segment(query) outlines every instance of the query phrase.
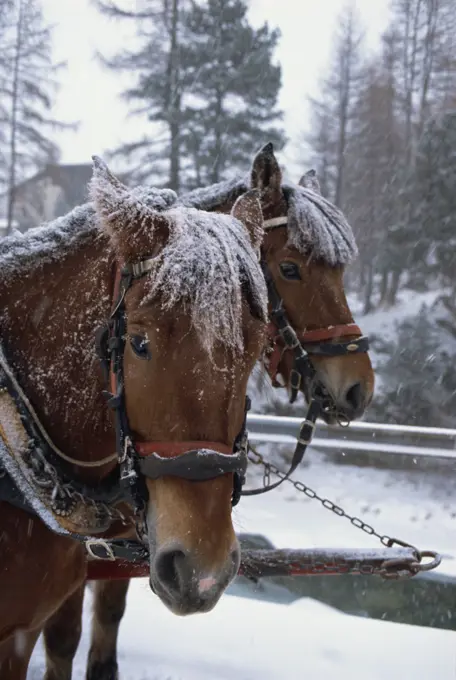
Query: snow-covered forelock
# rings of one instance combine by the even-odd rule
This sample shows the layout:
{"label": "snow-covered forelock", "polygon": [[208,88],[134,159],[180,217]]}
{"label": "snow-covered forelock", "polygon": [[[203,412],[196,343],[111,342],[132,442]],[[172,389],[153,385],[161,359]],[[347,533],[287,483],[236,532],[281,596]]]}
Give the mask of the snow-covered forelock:
{"label": "snow-covered forelock", "polygon": [[[347,264],[357,256],[357,248],[353,233],[342,212],[319,194],[310,189],[289,183],[284,185],[289,205],[288,241],[302,253],[310,253],[332,265]],[[74,209],[66,215],[58,218],[46,225],[29,230],[23,235],[14,234],[0,240],[0,261],[1,275],[9,277],[40,264],[57,259],[80,246],[87,238],[92,238],[98,227],[93,204],[89,203]],[[173,205],[191,206],[203,210],[211,210],[246,191],[248,187],[246,179],[239,178],[193,191],[178,198],[173,191],[140,186],[127,191],[123,194],[122,209],[143,207],[162,211]],[[111,214],[116,212],[113,204]]]}
{"label": "snow-covered forelock", "polygon": [[[288,203],[288,243],[293,246],[303,255],[309,254],[318,259],[322,260],[331,266],[348,264],[357,257],[358,251],[353,232],[342,212],[334,205],[314,190],[285,181],[282,186]],[[248,178],[241,177],[204,188],[197,189],[179,197],[179,204],[205,210],[213,210],[227,202],[232,201],[249,188]]]}
{"label": "snow-covered forelock", "polygon": [[[168,234],[165,245],[154,258],[153,267],[146,279],[146,293],[142,304],[159,299],[163,311],[172,311],[179,303],[189,316],[204,348],[211,352],[216,341],[232,350],[243,351],[242,314],[243,288],[247,287],[252,301],[260,317],[267,321],[267,292],[260,265],[245,226],[231,215],[211,213],[180,205],[167,210],[177,196],[168,190],[154,190],[144,187],[131,189],[115,178],[101,159],[94,157],[94,175],[90,184],[90,192],[101,222],[119,244],[128,236],[130,245],[138,236],[138,246],[144,248],[144,235],[149,243],[153,243],[156,225],[166,220]],[[138,257],[146,257],[151,254],[138,252]]]}
{"label": "snow-covered forelock", "polygon": [[243,288],[248,288],[251,298],[259,316],[266,322],[267,316],[267,293],[263,275],[244,225],[232,216],[206,212],[190,208],[176,207],[162,214],[169,218],[169,237],[165,246],[156,258],[154,267],[149,276],[148,291],[144,303],[159,296],[163,310],[170,310],[180,302],[190,315],[193,326],[198,333],[205,348],[210,352],[217,341],[236,351],[243,350],[242,313]]}
{"label": "snow-covered forelock", "polygon": [[359,254],[353,232],[342,212],[334,205],[315,191],[301,186],[289,184],[283,186],[288,200],[288,243],[296,248],[301,253],[308,253],[332,266],[349,264]]}
{"label": "snow-covered forelock", "polygon": [[2,277],[11,280],[18,274],[30,273],[37,266],[64,258],[100,234],[100,218],[105,223],[127,224],[135,218],[138,230],[143,226],[150,229],[150,213],[158,213],[169,221],[169,240],[157,258],[154,268],[149,276],[147,299],[159,296],[164,310],[171,310],[177,303],[183,303],[205,347],[210,350],[217,340],[240,352],[243,346],[241,321],[242,317],[242,289],[246,288],[259,316],[267,320],[267,292],[259,263],[244,225],[232,216],[205,212],[179,206],[171,210],[166,209],[175,202],[176,194],[169,190],[160,190],[147,187],[126,188],[112,176],[107,177],[104,168],[91,181],[104,193],[103,212],[99,202],[85,204],[48,224],[30,230],[23,236],[11,236],[0,241],[0,264]]}

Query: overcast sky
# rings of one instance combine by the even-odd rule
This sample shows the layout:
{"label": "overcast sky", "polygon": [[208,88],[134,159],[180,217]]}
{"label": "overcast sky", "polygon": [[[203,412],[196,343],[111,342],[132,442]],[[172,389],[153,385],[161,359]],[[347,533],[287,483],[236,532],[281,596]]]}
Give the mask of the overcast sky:
{"label": "overcast sky", "polygon": [[[68,61],[68,66],[61,76],[62,83],[55,109],[55,117],[67,121],[80,120],[78,132],[66,132],[58,138],[62,151],[62,161],[67,163],[90,162],[91,154],[100,154],[133,137],[140,124],[137,119],[127,118],[127,107],[119,98],[123,80],[102,68],[95,59],[94,53],[97,49],[106,54],[111,54],[131,39],[132,29],[121,22],[107,19],[95,10],[90,0],[42,0],[46,19],[55,25],[54,42],[56,59]],[[276,54],[282,65],[283,81],[280,104],[285,113],[286,133],[291,140],[280,161],[287,163],[290,171],[299,172],[297,146],[300,136],[307,125],[306,94],[315,94],[318,80],[330,55],[332,33],[339,12],[346,0],[250,0],[250,18],[255,26],[267,20],[271,26],[280,28],[282,37]],[[356,0],[366,25],[369,45],[375,47],[388,15],[388,0]]]}

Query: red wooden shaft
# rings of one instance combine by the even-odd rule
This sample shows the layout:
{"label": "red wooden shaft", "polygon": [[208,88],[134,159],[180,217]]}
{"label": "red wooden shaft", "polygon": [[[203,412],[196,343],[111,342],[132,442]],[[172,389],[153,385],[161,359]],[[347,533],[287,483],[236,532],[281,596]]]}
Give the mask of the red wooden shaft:
{"label": "red wooden shaft", "polygon": [[[296,576],[358,574],[380,574],[385,561],[398,560],[397,569],[406,568],[408,564],[416,563],[417,556],[413,548],[392,548],[374,550],[343,550],[333,549],[285,550],[243,550],[239,574],[259,578],[267,576]],[[149,577],[149,562],[134,563],[120,560],[115,561],[89,560],[87,580],[112,580]]]}
{"label": "red wooden shaft", "polygon": [[88,562],[88,569],[87,580],[117,580],[144,577],[148,577],[149,573],[149,565],[147,562],[141,563],[135,563],[117,560],[115,562],[111,561],[98,561],[92,560]]}

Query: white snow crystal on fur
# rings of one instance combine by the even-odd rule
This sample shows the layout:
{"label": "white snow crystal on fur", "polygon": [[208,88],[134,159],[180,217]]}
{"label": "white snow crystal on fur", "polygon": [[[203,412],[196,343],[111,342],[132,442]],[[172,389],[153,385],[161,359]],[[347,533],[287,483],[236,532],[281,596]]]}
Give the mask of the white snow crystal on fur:
{"label": "white snow crystal on fur", "polygon": [[233,201],[251,188],[248,178],[237,178],[224,181],[205,187],[200,187],[180,196],[178,200],[180,204],[188,207],[192,207],[203,210],[211,210],[215,209],[225,202],[229,200]]}
{"label": "white snow crystal on fur", "polygon": [[177,198],[175,192],[147,187],[127,188],[112,176],[102,162],[96,170],[91,185],[92,195],[102,192],[103,200],[81,206],[48,224],[28,231],[24,236],[11,236],[0,241],[0,263],[1,277],[9,279],[18,274],[27,274],[36,266],[61,258],[101,232],[100,220],[125,225],[135,221],[139,228],[153,229],[150,219],[157,213],[169,220],[169,241],[156,259],[156,264],[149,277],[148,299],[160,295],[163,310],[171,310],[178,302],[184,305],[206,349],[211,350],[215,342],[219,341],[231,348],[241,351],[243,347],[242,320],[243,292],[246,288],[257,315],[267,321],[267,291],[259,263],[244,225],[232,216],[205,212],[181,206],[168,210]]}
{"label": "white snow crystal on fur", "polygon": [[174,191],[167,189],[157,189],[150,187],[140,186],[132,188],[125,185],[113,175],[102,159],[97,156],[93,156],[93,176],[89,184],[89,193],[95,204],[96,211],[99,216],[108,227],[113,223],[121,227],[126,227],[133,223],[139,229],[147,227],[147,223],[154,211],[164,211],[177,200],[177,195]]}
{"label": "white snow crystal on fur", "polygon": [[358,251],[352,229],[339,209],[319,194],[307,188],[291,184],[282,186],[288,199],[288,242],[296,248],[300,253],[311,252],[314,257],[323,260],[332,266],[349,264],[358,255]]}
{"label": "white snow crystal on fur", "polygon": [[242,325],[242,288],[247,285],[259,316],[266,322],[267,316],[267,293],[263,275],[244,226],[236,219],[228,215],[199,211],[191,208],[177,207],[164,213],[169,219],[169,238],[165,247],[156,258],[156,263],[150,275],[150,298],[160,295],[163,309],[170,310],[178,303],[182,303],[191,315],[193,325],[199,333],[206,348],[210,351],[216,341],[224,342],[232,349],[243,350]]}

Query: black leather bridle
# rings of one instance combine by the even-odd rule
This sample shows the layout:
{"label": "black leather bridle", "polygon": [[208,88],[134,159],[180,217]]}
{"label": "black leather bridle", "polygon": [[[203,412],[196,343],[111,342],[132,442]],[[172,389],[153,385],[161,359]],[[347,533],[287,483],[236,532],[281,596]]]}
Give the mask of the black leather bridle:
{"label": "black leather bridle", "polygon": [[[289,469],[277,482],[255,489],[242,491],[242,495],[257,495],[276,488],[292,475],[302,461],[305,453],[314,433],[316,420],[325,408],[332,405],[332,398],[315,379],[316,372],[311,360],[311,356],[340,356],[367,352],[369,348],[368,337],[363,335],[358,325],[351,323],[303,332],[299,337],[290,322],[282,299],[279,294],[266,259],[263,256],[261,264],[267,287],[270,310],[269,336],[272,347],[272,352],[265,366],[275,387],[280,385],[277,380],[278,366],[285,352],[291,352],[293,356],[293,366],[290,376],[290,403],[294,403],[302,387],[308,384],[310,397],[305,419],[301,424],[295,449]],[[285,216],[265,220],[264,225],[265,229],[273,229],[287,225],[289,219]],[[341,339],[350,336],[348,340]]]}
{"label": "black leather bridle", "polygon": [[[316,372],[311,361],[311,356],[340,356],[359,353],[366,353],[369,349],[369,341],[367,336],[362,335],[359,326],[353,323],[342,324],[322,329],[306,331],[299,336],[291,325],[281,297],[278,292],[271,272],[264,258],[261,264],[267,287],[270,306],[270,315],[269,334],[272,345],[272,354],[266,367],[273,382],[277,384],[276,380],[278,365],[284,353],[288,351],[293,353],[293,366],[290,377],[290,404],[295,401],[301,388],[305,383],[309,383],[315,378]],[[351,340],[342,340],[344,336],[350,336]],[[359,336],[354,341],[353,336]]]}
{"label": "black leather bridle", "polygon": [[111,387],[105,394],[108,406],[114,411],[116,439],[116,449],[118,453],[120,470],[120,481],[137,514],[141,514],[147,502],[146,478],[154,480],[167,475],[193,481],[203,481],[227,474],[233,474],[232,506],[236,505],[239,501],[247,467],[247,442],[246,419],[251,401],[246,397],[244,420],[241,430],[236,438],[232,449],[226,445],[218,442],[201,441],[183,442],[136,442],[129,426],[125,402],[123,363],[127,327],[126,322],[125,295],[134,282],[147,274],[154,264],[151,257],[133,265],[117,266],[116,271],[112,311],[108,323],[97,331],[97,349],[105,377]]}

